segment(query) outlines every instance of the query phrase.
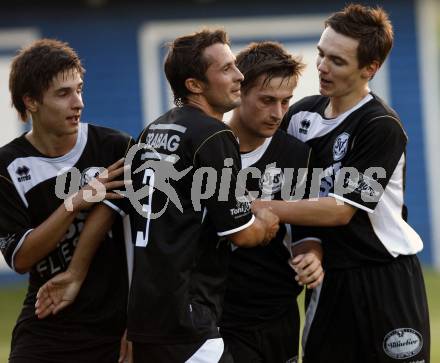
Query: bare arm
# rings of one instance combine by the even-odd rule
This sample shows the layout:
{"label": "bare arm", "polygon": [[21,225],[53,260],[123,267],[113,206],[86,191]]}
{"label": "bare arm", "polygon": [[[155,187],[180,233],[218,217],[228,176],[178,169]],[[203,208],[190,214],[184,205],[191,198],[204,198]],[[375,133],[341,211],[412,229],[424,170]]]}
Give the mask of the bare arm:
{"label": "bare arm", "polygon": [[228,236],[234,244],[240,247],[254,247],[261,244],[267,244],[274,238],[279,228],[279,218],[267,208],[262,208],[255,212],[255,221],[249,227]]}
{"label": "bare arm", "polygon": [[252,203],[252,210],[255,211],[261,208],[270,207],[273,212],[279,217],[281,222],[285,223],[308,226],[336,226],[348,224],[356,211],[356,208],[346,203],[342,204],[333,197],[323,197],[316,200],[308,199],[293,201],[287,201],[269,200],[271,201],[257,200]]}
{"label": "bare arm", "polygon": [[83,280],[85,279],[92,260],[98,248],[105,237],[106,233],[110,230],[115,218],[115,212],[110,208],[104,204],[98,204],[92,211],[86,220],[83,231],[81,233],[71,261],[68,268],[74,275]]}
{"label": "bare arm", "polygon": [[[16,271],[20,273],[28,272],[35,264],[54,250],[63,237],[79,211],[89,208],[93,203],[89,198],[85,197],[91,191],[96,193],[96,189],[89,184],[73,195],[68,198],[71,208],[66,208],[67,202],[62,204],[42,223],[28,234],[16,254],[13,262]],[[97,179],[104,187],[104,194],[101,199],[107,198],[112,199],[121,197],[119,194],[107,192],[107,190],[123,186],[124,180],[113,180],[124,172],[123,162],[122,158],[108,168],[108,177],[98,177]]]}
{"label": "bare arm", "polygon": [[93,209],[86,220],[83,230],[80,235],[79,241],[67,270],[57,275],[44,284],[39,290],[37,294],[36,311],[37,316],[41,319],[51,314],[55,314],[72,303],[76,297],[87,274],[90,265],[96,251],[113,223],[115,216],[114,212],[108,207],[101,203]]}

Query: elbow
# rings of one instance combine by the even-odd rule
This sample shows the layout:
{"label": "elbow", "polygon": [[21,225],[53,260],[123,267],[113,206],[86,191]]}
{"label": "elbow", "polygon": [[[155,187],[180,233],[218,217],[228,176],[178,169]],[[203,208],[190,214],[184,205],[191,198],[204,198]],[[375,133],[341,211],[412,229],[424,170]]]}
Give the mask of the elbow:
{"label": "elbow", "polygon": [[234,236],[230,238],[233,244],[238,247],[243,248],[252,247],[250,246],[249,245],[249,241],[244,238],[240,236]]}
{"label": "elbow", "polygon": [[14,262],[13,267],[14,267],[14,271],[20,274],[24,274],[30,271],[32,267],[32,266],[27,263],[23,259],[16,256],[13,262]]}
{"label": "elbow", "polygon": [[342,216],[338,216],[336,219],[335,225],[343,226],[348,225],[351,219],[351,217],[344,215],[340,215]]}
{"label": "elbow", "polygon": [[345,209],[345,208],[339,213],[335,213],[335,225],[338,226],[344,226],[349,224],[354,214],[354,212],[350,209]]}
{"label": "elbow", "polygon": [[240,231],[230,236],[230,239],[234,245],[241,248],[245,248],[254,247],[257,243],[253,243],[253,239],[251,235],[248,233],[247,229]]}

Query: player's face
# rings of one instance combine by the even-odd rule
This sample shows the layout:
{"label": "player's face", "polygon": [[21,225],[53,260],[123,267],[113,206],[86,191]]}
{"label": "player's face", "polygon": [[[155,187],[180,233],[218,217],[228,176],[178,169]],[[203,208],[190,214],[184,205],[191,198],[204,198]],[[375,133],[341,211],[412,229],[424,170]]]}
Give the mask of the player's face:
{"label": "player's face", "polygon": [[286,78],[276,77],[265,83],[266,75],[262,74],[257,80],[256,84],[241,96],[242,101],[238,110],[239,114],[239,119],[242,129],[248,133],[251,137],[265,138],[270,137],[275,133],[288,109],[296,83],[293,77]]}
{"label": "player's face", "polygon": [[231,110],[239,105],[241,101],[240,96],[240,91],[241,83],[244,79],[242,74],[235,65],[235,57],[231,51],[230,47],[225,44],[217,43],[207,47],[204,51],[204,56],[210,64],[205,74],[207,79],[206,86],[203,95],[210,106],[218,113],[222,114]]}
{"label": "player's face", "polygon": [[357,52],[359,41],[336,32],[331,27],[327,27],[322,34],[317,47],[318,48],[317,67],[320,81],[319,86],[320,93],[325,96],[337,98],[348,96],[352,94],[356,94],[364,90],[367,86],[369,78],[367,76],[365,67],[359,69],[358,65]]}
{"label": "player's face", "polygon": [[82,99],[82,94],[83,80],[77,70],[72,69],[58,74],[54,77],[48,89],[43,93],[42,102],[37,102],[36,112],[32,112],[33,123],[34,127],[39,129],[43,133],[53,134],[60,136],[76,134],[78,130],[81,113],[84,106]]}

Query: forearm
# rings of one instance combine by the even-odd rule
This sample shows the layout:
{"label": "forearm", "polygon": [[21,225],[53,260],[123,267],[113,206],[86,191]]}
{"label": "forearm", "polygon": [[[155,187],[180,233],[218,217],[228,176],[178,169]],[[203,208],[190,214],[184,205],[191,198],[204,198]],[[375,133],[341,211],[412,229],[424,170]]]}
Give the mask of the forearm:
{"label": "forearm", "polygon": [[80,235],[79,240],[68,268],[72,273],[80,279],[83,280],[87,274],[89,267],[94,256],[101,243],[104,239],[106,234],[110,229],[115,219],[115,213],[108,207],[103,204],[100,204],[95,207],[87,218],[85,222],[84,228]]}
{"label": "forearm", "polygon": [[62,239],[78,213],[78,211],[67,211],[63,203],[46,220],[28,234],[23,242],[14,259],[14,266],[16,271],[23,273],[29,271],[35,264],[46,256],[55,249],[57,245]]}
{"label": "forearm", "polygon": [[270,207],[272,211],[279,217],[281,222],[285,223],[308,226],[337,226],[347,224],[357,209],[347,204],[338,204],[335,198],[329,197],[324,197],[316,200],[311,200],[307,199],[296,201],[281,201],[273,200],[269,201],[259,200],[255,202],[252,207],[257,209]]}
{"label": "forearm", "polygon": [[233,234],[230,238],[234,244],[240,247],[247,248],[254,247],[261,244],[264,240],[266,233],[267,228],[264,222],[260,219],[257,216],[252,224],[252,225],[243,230]]}

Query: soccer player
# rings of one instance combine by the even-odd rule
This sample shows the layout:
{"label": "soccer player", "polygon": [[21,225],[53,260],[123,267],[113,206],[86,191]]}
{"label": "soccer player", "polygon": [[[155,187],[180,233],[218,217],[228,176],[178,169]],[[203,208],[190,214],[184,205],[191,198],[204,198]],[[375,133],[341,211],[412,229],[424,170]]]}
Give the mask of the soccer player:
{"label": "soccer player", "polygon": [[[231,241],[238,246],[250,247],[270,241],[278,230],[278,219],[266,208],[254,216],[250,210],[250,203],[241,197],[236,198],[237,174],[241,167],[238,144],[232,130],[222,122],[223,114],[240,104],[240,90],[243,76],[236,66],[226,33],[221,30],[205,30],[177,38],[170,45],[164,66],[166,76],[171,86],[177,106],[154,121],[140,134],[139,142],[144,144],[144,151],[136,153],[132,165],[132,171],[159,158],[162,164],[133,175],[133,186],[135,190],[144,185],[155,189],[140,202],[149,219],[137,213],[132,216],[136,241],[133,279],[129,302],[128,337],[133,343],[134,362],[219,362],[223,352],[223,342],[219,335],[218,326]],[[174,203],[162,190],[160,171],[170,164],[182,175],[175,179],[170,178],[166,181],[179,197],[180,206]]]}
{"label": "soccer player", "polygon": [[[220,332],[235,363],[261,362],[274,363],[297,362],[298,354],[300,323],[296,299],[303,287],[295,280],[295,271],[287,264],[292,255],[299,255],[294,262],[300,271],[301,283],[313,288],[322,281],[323,273],[320,261],[322,257],[320,242],[296,237],[296,226],[282,225],[277,235],[268,245],[245,249],[241,248],[234,249],[229,270]],[[286,193],[291,196],[291,188],[299,194],[301,171],[307,171],[310,151],[306,144],[278,129],[285,114],[304,65],[284,49],[280,44],[271,42],[251,43],[237,55],[237,66],[244,75],[241,90],[241,105],[234,109],[229,125],[238,137],[243,170],[255,169],[259,175],[248,176],[247,190],[258,191],[258,197],[281,199],[282,188],[287,188]]]}
{"label": "soccer player", "polygon": [[270,204],[283,222],[322,226],[324,257],[325,277],[320,289],[314,289],[309,306],[303,340],[305,347],[304,363],[339,362],[429,362],[430,339],[428,309],[422,272],[416,255],[423,247],[420,237],[406,222],[407,214],[403,199],[404,191],[407,137],[398,115],[377,96],[369,90],[368,84],[385,60],[392,46],[393,34],[391,22],[383,9],[352,4],[333,14],[326,20],[325,27],[318,44],[317,64],[320,95],[307,97],[294,104],[285,116],[288,132],[311,145],[315,156],[312,166],[321,169],[321,198],[316,201],[276,201],[256,203],[255,207]]}
{"label": "soccer player", "polygon": [[[120,198],[108,190],[123,185],[123,181],[112,180],[123,172],[122,160],[131,138],[117,131],[80,122],[83,106],[82,95],[84,70],[76,52],[65,43],[56,40],[42,39],[20,50],[12,62],[9,83],[12,101],[22,120],[32,119],[32,125],[29,131],[0,148],[0,248],[9,266],[19,273],[29,272],[29,285],[23,307],[13,332],[9,363],[39,362],[113,362],[118,361],[120,342],[126,326],[126,309],[128,290],[127,268],[121,221],[116,221],[111,233],[106,233],[112,222],[110,215],[108,223],[97,228],[95,238],[105,240],[96,253],[88,271],[75,271],[87,276],[77,299],[69,308],[44,320],[39,320],[34,312],[37,290],[48,280],[67,269],[77,245],[88,239],[88,210],[97,200],[96,193],[101,193],[101,198]],[[65,200],[61,198],[67,189],[80,189]],[[108,166],[108,179],[100,172]],[[57,180],[57,175],[66,173],[68,177]],[[99,181],[99,187],[92,187],[92,180]],[[61,183],[62,180],[69,180],[68,184]],[[100,208],[105,212],[106,206]]]}
{"label": "soccer player", "polygon": [[[194,34],[180,37],[171,43],[165,63],[165,72],[174,94],[176,107],[154,121],[139,135],[138,144],[126,156],[132,167],[133,187],[126,191],[132,205],[107,202],[109,206],[123,214],[129,212],[132,222],[132,233],[135,245],[134,268],[129,303],[128,337],[133,343],[133,357],[135,362],[219,362],[223,353],[223,343],[217,327],[220,314],[230,246],[228,240],[239,246],[250,247],[269,242],[278,231],[278,218],[267,209],[263,209],[253,216],[248,199],[234,196],[240,187],[237,183],[237,174],[241,167],[238,144],[230,128],[221,121],[224,113],[240,104],[240,89],[243,76],[237,68],[225,31],[219,30],[205,30]],[[47,286],[41,303],[46,306],[47,296],[64,296],[72,281],[59,287]],[[145,188],[149,193],[141,195]]]}

